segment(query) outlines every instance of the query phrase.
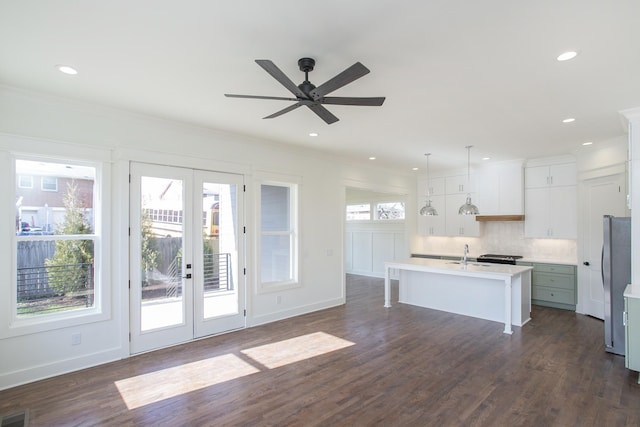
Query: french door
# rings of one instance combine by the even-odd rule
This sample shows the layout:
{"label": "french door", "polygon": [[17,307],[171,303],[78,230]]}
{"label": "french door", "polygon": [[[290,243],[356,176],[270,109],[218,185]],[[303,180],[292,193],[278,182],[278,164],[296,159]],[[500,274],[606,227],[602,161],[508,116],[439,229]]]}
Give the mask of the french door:
{"label": "french door", "polygon": [[138,163],[131,163],[130,240],[130,311],[131,353],[137,353],[188,341],[196,338],[245,327],[245,284],[240,264],[244,260],[242,227],[243,209],[243,181],[240,175]]}

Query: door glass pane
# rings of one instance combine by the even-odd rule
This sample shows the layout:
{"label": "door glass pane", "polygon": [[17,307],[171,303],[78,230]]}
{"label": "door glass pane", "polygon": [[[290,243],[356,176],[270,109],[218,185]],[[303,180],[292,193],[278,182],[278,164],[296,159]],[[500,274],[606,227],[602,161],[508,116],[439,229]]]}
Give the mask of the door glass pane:
{"label": "door glass pane", "polygon": [[204,319],[229,315],[238,313],[239,308],[237,288],[234,284],[234,272],[236,268],[238,251],[236,191],[236,185],[204,182],[202,189],[202,247],[203,251],[202,282],[202,292],[203,300],[199,303],[203,304],[203,315]]}
{"label": "door glass pane", "polygon": [[142,176],[141,181],[141,282],[141,330],[146,331],[184,323],[183,276],[182,266],[183,230],[182,212],[183,206],[183,184],[182,180]]}

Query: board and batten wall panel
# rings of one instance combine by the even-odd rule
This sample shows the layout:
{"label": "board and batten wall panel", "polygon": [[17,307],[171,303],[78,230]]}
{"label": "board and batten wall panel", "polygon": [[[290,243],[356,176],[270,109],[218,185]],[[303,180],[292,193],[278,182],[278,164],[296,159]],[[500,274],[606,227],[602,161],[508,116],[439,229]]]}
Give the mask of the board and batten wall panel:
{"label": "board and batten wall panel", "polygon": [[370,272],[372,269],[372,242],[373,240],[372,233],[367,231],[358,231],[353,233],[353,271],[358,273],[363,272]]}
{"label": "board and batten wall panel", "polygon": [[[345,234],[345,269],[346,273],[362,275],[372,277],[384,277],[384,262],[398,260],[407,257],[405,243],[404,223],[387,224],[381,223],[351,224],[347,223]],[[396,274],[392,271],[392,277],[396,279]]]}

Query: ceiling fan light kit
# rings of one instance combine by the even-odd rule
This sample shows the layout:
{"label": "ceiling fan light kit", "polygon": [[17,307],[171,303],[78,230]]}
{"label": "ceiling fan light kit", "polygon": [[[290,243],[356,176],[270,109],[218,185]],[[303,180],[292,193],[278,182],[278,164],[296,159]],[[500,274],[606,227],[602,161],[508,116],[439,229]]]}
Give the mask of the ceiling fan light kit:
{"label": "ceiling fan light kit", "polygon": [[302,106],[306,106],[328,124],[336,123],[339,119],[322,105],[381,106],[384,102],[386,97],[327,97],[326,95],[344,86],[369,73],[369,69],[359,62],[356,63],[321,85],[317,87],[310,82],[307,74],[315,68],[315,59],[306,57],[298,60],[299,69],[305,73],[305,80],[299,85],[295,85],[271,60],[255,60],[256,63],[293,94],[296,98],[286,97],[230,94],[225,94],[225,97],[292,101],[296,103],[263,118],[269,119],[281,116]]}

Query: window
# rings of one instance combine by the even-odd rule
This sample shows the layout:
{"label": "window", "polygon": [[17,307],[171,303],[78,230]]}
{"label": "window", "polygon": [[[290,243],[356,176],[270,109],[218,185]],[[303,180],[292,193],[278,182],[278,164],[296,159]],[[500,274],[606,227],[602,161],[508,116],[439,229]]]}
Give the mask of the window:
{"label": "window", "polygon": [[364,204],[353,204],[347,205],[346,212],[346,220],[348,221],[371,220],[371,205],[368,203]]}
{"label": "window", "polygon": [[42,191],[51,191],[55,192],[58,191],[58,182],[56,177],[44,176],[41,179],[41,187]]}
{"label": "window", "polygon": [[31,176],[23,175],[19,175],[18,178],[18,187],[21,188],[29,189],[33,188],[33,177]]}
{"label": "window", "polygon": [[[39,160],[15,159],[14,164],[17,182],[31,170],[52,174],[42,179],[42,187],[51,190],[58,188],[58,182],[62,183],[59,196],[43,198],[40,194],[26,193],[16,197],[21,203],[16,203],[14,243],[15,255],[11,312],[14,326],[27,326],[96,313],[98,308],[100,277],[100,233],[96,226],[99,222],[100,169],[97,164],[64,164]],[[51,175],[58,172],[58,177]]]}
{"label": "window", "polygon": [[405,220],[405,206],[404,202],[387,202],[383,203],[376,203],[376,220]]}
{"label": "window", "polygon": [[297,284],[298,278],[297,254],[298,250],[297,223],[297,185],[285,183],[274,183],[270,182],[261,184],[260,189],[260,253],[259,257],[260,263],[260,282],[263,287],[279,286]]}

